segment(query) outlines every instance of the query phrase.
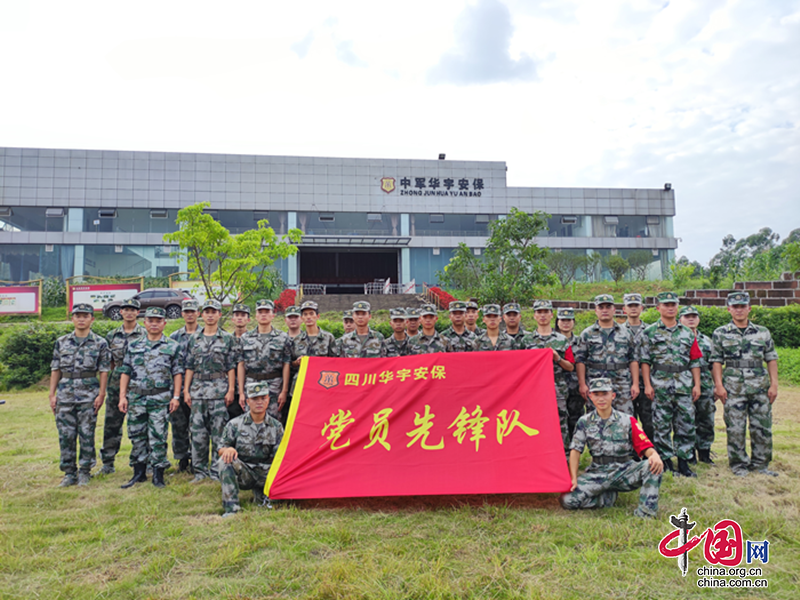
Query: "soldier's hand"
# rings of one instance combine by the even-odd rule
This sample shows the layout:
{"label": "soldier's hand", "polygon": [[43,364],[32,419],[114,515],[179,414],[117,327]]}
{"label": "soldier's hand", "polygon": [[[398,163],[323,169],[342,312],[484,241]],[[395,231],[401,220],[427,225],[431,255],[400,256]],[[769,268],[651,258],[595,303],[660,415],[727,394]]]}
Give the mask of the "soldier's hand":
{"label": "soldier's hand", "polygon": [[56,412],[56,408],[57,404],[56,395],[49,395],[49,399],[50,407],[53,413],[55,414]]}
{"label": "soldier's hand", "polygon": [[692,401],[695,402],[700,398],[701,393],[701,389],[699,385],[695,386],[693,386],[692,391]]}
{"label": "soldier's hand", "polygon": [[244,410],[246,406],[246,401],[247,399],[245,395],[241,393],[240,394],[240,398],[239,403],[242,409]]}
{"label": "soldier's hand", "polygon": [[191,408],[192,404],[192,401],[190,395],[187,393],[185,393],[184,397],[184,401],[187,406],[187,407]]}
{"label": "soldier's hand", "polygon": [[125,396],[121,396],[120,399],[118,406],[119,410],[124,414],[128,413],[127,412],[128,404],[127,397]]}
{"label": "soldier's hand", "polygon": [[664,465],[662,460],[656,451],[654,451],[649,455],[648,460],[650,468],[651,473],[658,475],[662,473],[664,468]]}
{"label": "soldier's hand", "polygon": [[94,401],[93,405],[94,409],[94,413],[97,414],[100,408],[102,407],[104,400],[102,395],[98,395]]}
{"label": "soldier's hand", "polygon": [[233,403],[234,399],[234,392],[233,390],[229,390],[225,395],[224,399],[226,407],[231,405]]}
{"label": "soldier's hand", "polygon": [[169,413],[172,413],[179,408],[180,400],[177,398],[172,398],[169,405],[168,410]]}
{"label": "soldier's hand", "polygon": [[649,400],[653,401],[655,397],[655,392],[654,388],[650,385],[646,384],[645,387],[645,395]]}
{"label": "soldier's hand", "polygon": [[579,387],[579,392],[582,397],[586,400],[588,399],[588,387],[585,383],[581,383]]}
{"label": "soldier's hand", "polygon": [[231,447],[226,447],[224,448],[220,448],[218,452],[221,459],[224,463],[229,464],[233,462],[238,457],[238,453],[236,449]]}
{"label": "soldier's hand", "polygon": [[726,403],[727,399],[727,392],[723,386],[715,386],[714,392],[717,398],[724,404]]}
{"label": "soldier's hand", "polygon": [[278,409],[282,409],[287,400],[288,392],[286,391],[281,391],[278,397]]}
{"label": "soldier's hand", "polygon": [[777,384],[776,384],[769,386],[768,392],[768,396],[770,404],[774,403],[777,397],[778,393],[778,388]]}
{"label": "soldier's hand", "polygon": [[554,363],[558,363],[559,362],[561,358],[558,353],[555,349],[552,349],[553,355],[553,359]]}
{"label": "soldier's hand", "polygon": [[573,492],[577,487],[577,480],[576,478],[572,478],[570,492]]}
{"label": "soldier's hand", "polygon": [[631,396],[632,400],[634,400],[638,397],[640,393],[640,389],[638,385],[639,384],[633,384],[631,387]]}

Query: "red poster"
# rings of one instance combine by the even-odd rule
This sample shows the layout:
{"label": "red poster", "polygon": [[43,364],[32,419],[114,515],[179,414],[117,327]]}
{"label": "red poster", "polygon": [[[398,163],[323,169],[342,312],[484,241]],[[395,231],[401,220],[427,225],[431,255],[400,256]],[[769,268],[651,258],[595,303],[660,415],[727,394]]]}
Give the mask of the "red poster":
{"label": "red poster", "polygon": [[0,288],[0,314],[40,314],[40,288],[37,286],[5,286]]}
{"label": "red poster", "polygon": [[303,358],[285,435],[269,474],[265,490],[271,499],[415,495],[568,492],[570,481],[560,433],[550,349],[525,351],[436,354],[381,359]]}

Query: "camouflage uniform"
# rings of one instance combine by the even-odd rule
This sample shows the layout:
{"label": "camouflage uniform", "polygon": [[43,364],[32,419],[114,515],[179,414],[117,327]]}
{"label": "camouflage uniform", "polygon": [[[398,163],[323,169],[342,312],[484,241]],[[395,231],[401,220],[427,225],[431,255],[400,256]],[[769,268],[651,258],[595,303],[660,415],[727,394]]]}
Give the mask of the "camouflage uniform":
{"label": "camouflage uniform", "polygon": [[[263,490],[270,467],[284,434],[283,426],[275,419],[266,414],[263,423],[255,424],[249,412],[232,420],[224,428],[220,448],[235,448],[239,456],[230,463],[226,463],[220,458],[216,461],[220,475],[224,513],[238,512],[241,508],[239,502],[239,489],[253,489],[255,501],[264,500]],[[264,381],[248,385],[247,392],[249,397],[263,396],[269,393]]]}
{"label": "camouflage uniform", "polygon": [[[610,378],[617,396],[614,401],[615,409],[630,415],[634,414],[631,392],[632,379],[629,364],[637,360],[635,339],[632,332],[615,322],[607,334],[601,326],[596,322],[581,333],[574,349],[576,363],[584,363],[586,367],[585,382],[598,378]],[[587,401],[587,410],[593,410],[591,403]]]}
{"label": "camouflage uniform", "polygon": [[228,391],[228,372],[235,369],[239,360],[237,340],[230,334],[219,328],[216,333],[210,336],[203,333],[198,333],[190,337],[187,345],[185,367],[186,371],[194,371],[189,391],[192,402],[191,407],[191,431],[192,463],[195,474],[200,478],[209,477],[216,478],[216,471],[214,466],[209,470],[209,440],[211,444],[211,454],[215,456],[228,415],[224,399]]}
{"label": "camouflage uniform", "polygon": [[451,326],[439,334],[443,338],[448,340],[452,352],[469,352],[474,351],[475,343],[477,339],[476,335],[465,328],[464,332],[460,334],[457,333],[452,326]]}
{"label": "camouflage uniform", "polygon": [[241,359],[244,363],[245,371],[245,385],[265,380],[270,390],[270,403],[267,411],[269,415],[276,419],[281,420],[281,411],[278,405],[278,398],[283,388],[283,369],[284,365],[291,362],[291,340],[285,332],[273,328],[269,333],[259,333],[257,329],[241,337]]}
{"label": "camouflage uniform", "polygon": [[711,338],[698,331],[697,340],[704,357],[700,358],[701,370],[701,395],[695,404],[696,446],[697,450],[710,450],[715,437],[714,423],[716,410],[713,377],[711,371],[711,357],[713,353],[713,344]]}
{"label": "camouflage uniform", "polygon": [[[336,357],[336,338],[330,333],[320,328],[318,335],[311,337],[306,331],[302,331],[298,336],[290,339],[290,358],[292,362],[303,356],[311,356],[332,357]],[[289,395],[293,394],[296,381],[296,376],[299,371],[299,367],[292,367],[293,372]]]}
{"label": "camouflage uniform", "polygon": [[[634,415],[638,418],[645,433],[650,439],[654,439],[652,404],[644,393],[644,386],[640,375],[638,383],[640,391],[638,397],[632,399],[634,408]],[[635,342],[637,357],[641,341],[641,336],[647,324],[642,323],[634,326],[626,322],[620,325],[621,327],[631,332]]]}
{"label": "camouflage uniform", "polygon": [[[132,444],[132,449],[129,461],[131,466],[148,462],[152,467],[165,469],[170,466],[167,456],[167,447],[169,404],[172,397],[174,376],[184,372],[179,343],[162,335],[159,341],[150,341],[147,337],[133,341],[129,344],[122,364],[119,370],[121,374],[127,374],[130,378],[127,395],[128,403],[128,436]],[[180,389],[176,393],[180,397]]]}
{"label": "camouflage uniform", "polygon": [[514,338],[502,331],[498,331],[498,336],[496,344],[493,344],[487,333],[485,331],[477,337],[474,343],[474,351],[507,351],[517,349]]}
{"label": "camouflage uniform", "polygon": [[134,341],[147,337],[146,329],[137,323],[133,331],[129,333],[125,332],[122,325],[107,334],[106,338],[111,354],[115,369],[110,373],[108,382],[103,434],[103,443],[100,453],[103,464],[113,467],[116,455],[120,448],[125,414],[119,410],[120,388],[120,368],[123,362],[127,346]]}
{"label": "camouflage uniform", "polygon": [[[568,424],[568,430],[569,438],[571,439],[578,421],[581,416],[585,413],[586,406],[586,402],[580,394],[579,387],[579,382],[576,369],[571,372],[565,372],[565,378],[567,382],[569,392],[567,398]],[[574,320],[574,309],[570,308],[558,308],[556,319],[565,319]],[[571,331],[568,338],[566,334],[558,331],[567,338],[572,348],[574,357],[577,350],[577,346],[579,338]]]}
{"label": "camouflage uniform", "polygon": [[397,340],[394,335],[392,335],[384,339],[383,344],[385,351],[385,357],[393,357],[406,356],[408,353],[408,340],[410,339],[407,334],[403,340]]}
{"label": "camouflage uniform", "polygon": [[[715,329],[712,338],[713,345],[711,362],[723,363],[722,382],[728,396],[724,406],[724,416],[727,433],[727,445],[730,467],[736,474],[745,474],[748,470],[765,470],[772,459],[772,424],[771,405],[767,392],[771,382],[768,373],[762,362],[775,362],[778,358],[769,329],[750,322],[743,332],[732,322]],[[750,425],[751,457],[747,455],[745,438],[748,418]]]}
{"label": "camouflage uniform", "polygon": [[437,332],[430,336],[426,335],[421,332],[408,340],[408,355],[415,355],[432,353],[451,352],[452,348],[448,339],[443,337]]}
{"label": "camouflage uniform", "polygon": [[[182,392],[178,408],[168,416],[172,426],[172,445],[173,455],[176,460],[191,459],[190,431],[191,417],[191,408],[186,405],[183,393]],[[179,353],[182,365],[185,370],[186,354],[188,347],[188,341],[193,334],[187,333],[185,326],[171,333],[170,339],[175,340],[179,345]],[[195,333],[202,335],[203,327],[198,327]]]}
{"label": "camouflage uniform", "polygon": [[87,475],[95,462],[95,436],[96,416],[93,404],[99,392],[99,383],[96,372],[109,372],[111,357],[106,340],[91,331],[81,343],[74,333],[59,337],[55,343],[51,365],[51,371],[60,371],[61,375],[56,392],[56,425],[59,433],[60,455],[60,468],[65,474],[74,476],[77,470],[77,461],[76,443],[80,438],[80,470]]}
{"label": "camouflage uniform", "polygon": [[690,329],[679,323],[669,328],[660,320],[647,327],[642,334],[639,352],[641,363],[650,365],[650,382],[655,391],[655,398],[653,402],[653,424],[656,448],[662,459],[666,461],[676,455],[680,459],[689,460],[693,458],[696,439],[695,428],[695,407],[692,398],[693,377],[690,369],[702,366],[698,358],[691,359],[692,348],[695,343],[695,337]]}
{"label": "camouflage uniform", "polygon": [[639,428],[635,418],[631,415],[613,409],[608,419],[603,420],[596,411],[589,412],[579,420],[569,449],[582,453],[587,443],[593,460],[586,472],[578,477],[576,490],[561,496],[561,504],[565,509],[601,508],[613,506],[619,492],[631,491],[640,487],[639,504],[634,514],[641,517],[656,517],[659,492],[662,476],[651,474],[649,460],[634,461],[633,456],[636,451],[641,456],[654,445]]}
{"label": "camouflage uniform", "polygon": [[366,338],[362,343],[356,330],[349,333],[345,334],[336,341],[336,356],[346,358],[363,358],[386,357],[386,349],[383,342],[385,338],[381,333],[370,328]]}

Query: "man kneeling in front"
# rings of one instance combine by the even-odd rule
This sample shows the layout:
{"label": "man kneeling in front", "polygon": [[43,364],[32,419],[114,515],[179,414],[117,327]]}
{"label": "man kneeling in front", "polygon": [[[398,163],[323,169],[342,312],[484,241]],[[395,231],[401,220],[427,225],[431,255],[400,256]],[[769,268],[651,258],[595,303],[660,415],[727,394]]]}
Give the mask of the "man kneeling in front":
{"label": "man kneeling in front", "polygon": [[268,381],[251,383],[246,386],[247,403],[250,411],[229,421],[225,427],[218,452],[219,456],[218,467],[222,490],[223,517],[233,515],[241,510],[239,499],[239,489],[252,489],[254,494],[254,502],[260,506],[272,507],[263,491],[269,469],[283,437],[284,430],[279,421],[266,414],[270,399]]}
{"label": "man kneeling in front", "polygon": [[[597,410],[580,417],[570,446],[569,467],[572,482],[571,491],[561,496],[561,505],[567,509],[600,508],[613,506],[619,493],[640,488],[639,505],[634,512],[635,516],[655,518],[657,512],[659,491],[664,465],[652,443],[643,432],[633,416],[614,410],[611,405],[615,397],[611,380],[606,378],[598,378],[589,383],[589,397]],[[578,472],[580,457],[587,443],[593,459],[591,464],[584,474],[578,477]],[[636,461],[633,456],[634,452],[648,460]]]}

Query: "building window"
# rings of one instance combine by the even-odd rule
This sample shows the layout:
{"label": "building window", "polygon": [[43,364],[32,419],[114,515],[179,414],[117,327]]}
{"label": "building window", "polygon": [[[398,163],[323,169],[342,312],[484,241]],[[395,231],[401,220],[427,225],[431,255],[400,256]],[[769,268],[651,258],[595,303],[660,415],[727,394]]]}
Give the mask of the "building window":
{"label": "building window", "polygon": [[442,214],[430,214],[429,221],[431,223],[444,223],[444,215]]}

